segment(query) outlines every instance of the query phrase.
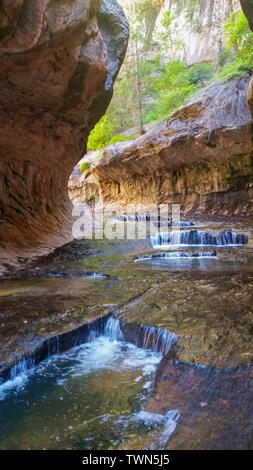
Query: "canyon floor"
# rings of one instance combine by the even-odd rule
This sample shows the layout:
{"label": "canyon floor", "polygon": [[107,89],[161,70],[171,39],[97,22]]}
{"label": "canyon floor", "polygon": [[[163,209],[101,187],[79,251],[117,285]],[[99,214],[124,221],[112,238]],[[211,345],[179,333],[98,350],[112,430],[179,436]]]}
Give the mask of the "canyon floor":
{"label": "canyon floor", "polygon": [[[7,405],[17,412],[18,421],[11,417],[8,427],[3,427],[0,448],[11,448],[19,445],[50,448],[106,448],[142,449],[147,448],[188,449],[251,449],[253,424],[251,418],[250,401],[252,397],[253,257],[253,234],[250,220],[208,220],[202,217],[195,220],[191,230],[218,232],[226,230],[248,235],[248,245],[236,247],[227,246],[210,248],[203,246],[175,249],[190,254],[189,258],[150,258],[161,251],[152,247],[150,239],[134,241],[120,240],[77,240],[38,260],[26,261],[20,271],[10,272],[9,277],[0,281],[0,358],[3,406],[0,412],[0,422],[4,420]],[[65,356],[71,348],[98,341],[105,322],[112,317],[120,322],[122,334],[121,343],[123,350],[131,344],[139,351],[146,350],[146,354],[160,354],[160,359],[148,358],[148,364],[154,360],[156,368],[145,391],[145,381],[135,368],[123,373],[121,369],[103,375],[89,390],[90,402],[97,397],[106,406],[99,405],[93,427],[81,427],[75,412],[76,424],[65,427],[64,437],[56,438],[60,432],[52,431],[54,441],[38,436],[38,416],[45,412],[41,403],[36,405],[35,419],[30,405],[21,417],[17,410],[18,402],[25,402],[30,379],[38,384],[39,368],[57,355],[58,360],[74,360]],[[106,441],[100,434],[85,442],[94,431],[95,422],[104,422],[100,415],[110,416],[107,425],[101,424],[103,432],[112,432],[114,425],[113,409],[118,418],[144,412],[142,433],[138,431],[140,424],[128,424],[126,433],[122,421],[116,439],[114,432]],[[104,349],[104,344],[95,343],[98,348],[90,351],[92,364]],[[121,403],[117,409],[106,401],[111,393],[115,393]],[[18,378],[29,374],[29,368],[36,369],[27,383],[16,383]],[[205,252],[216,256],[197,258],[196,254]],[[55,385],[43,384],[47,391],[53,392]],[[164,425],[168,420],[171,432],[167,434]],[[94,324],[96,333],[93,338],[90,331]],[[68,396],[67,390],[63,385],[62,393]],[[73,401],[78,410],[77,395]],[[130,359],[138,362],[138,354]],[[166,342],[171,341],[168,347],[163,346]]]}

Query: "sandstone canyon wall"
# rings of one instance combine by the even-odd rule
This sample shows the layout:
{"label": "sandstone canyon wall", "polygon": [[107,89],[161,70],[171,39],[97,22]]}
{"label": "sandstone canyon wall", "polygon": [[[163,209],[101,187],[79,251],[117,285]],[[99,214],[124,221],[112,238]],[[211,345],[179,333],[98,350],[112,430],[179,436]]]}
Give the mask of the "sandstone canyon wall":
{"label": "sandstone canyon wall", "polygon": [[112,95],[112,86],[125,54],[128,38],[128,25],[122,9],[114,0],[3,0],[0,3],[0,81],[1,85],[0,104],[0,254],[1,261],[17,255],[34,254],[60,244],[69,239],[71,206],[67,191],[67,183],[74,166],[83,155],[90,130],[105,112]]}
{"label": "sandstone canyon wall", "polygon": [[179,203],[186,213],[204,213],[226,215],[252,215],[253,203],[253,173],[251,116],[246,101],[246,97],[250,76],[246,75],[222,84],[215,83],[197,94],[189,103],[178,110],[167,120],[133,142],[115,144],[104,151],[102,158],[92,169],[92,174],[106,203],[115,202],[125,205],[139,203],[148,204]]}
{"label": "sandstone canyon wall", "polygon": [[[85,151],[87,136],[97,121],[104,113],[112,95],[112,85],[124,56],[128,38],[128,25],[122,10],[114,0],[42,0],[0,0],[0,81],[1,85],[0,106],[0,258],[2,262],[16,256],[29,256],[58,245],[69,239],[71,205],[68,198],[67,183],[74,166],[80,159]],[[100,164],[93,171],[101,192],[109,202],[114,199],[120,202],[169,202],[173,195],[187,210],[213,210],[214,201],[219,201],[221,211],[242,213],[250,211],[252,194],[251,131],[250,119],[244,98],[249,81],[248,77],[221,86],[220,91],[225,91],[229,99],[222,112],[222,118],[215,123],[207,117],[210,110],[215,121],[220,104],[213,95],[215,90],[211,91],[211,96],[204,95],[207,111],[195,101],[176,113],[172,118],[127,148],[117,147],[107,150]],[[241,0],[241,4],[253,28],[253,9],[251,0]],[[235,114],[233,96],[235,101],[239,95],[240,113],[238,119]],[[253,95],[251,87],[247,97],[250,103]]]}
{"label": "sandstone canyon wall", "polygon": [[[216,60],[220,53],[223,46],[223,26],[226,20],[231,13],[241,9],[240,0],[170,0],[166,0],[164,5],[159,14],[157,20],[157,28],[159,33],[161,27],[162,15],[166,10],[170,10],[174,19],[171,26],[172,34],[172,40],[176,45],[171,52],[173,57],[181,60],[185,60],[189,66],[199,62],[211,62]],[[179,41],[182,41],[182,46],[178,47]]]}
{"label": "sandstone canyon wall", "polygon": [[[104,199],[105,203],[136,204],[147,204],[180,203],[183,210],[187,213],[201,213],[226,216],[237,215],[253,216],[253,161],[252,126],[249,108],[253,116],[253,81],[248,74],[243,77],[223,83],[216,83],[201,92],[168,119],[135,141],[128,143],[120,143],[105,149],[101,160],[93,167],[88,177],[81,182],[75,194],[81,197],[81,186],[83,189],[82,200],[89,202],[99,193]],[[202,5],[202,36],[195,37],[198,46],[188,38],[188,46],[193,49],[194,62],[205,60],[212,60],[216,57],[221,37],[218,33],[227,16],[240,6],[238,1],[224,2],[220,0],[196,2],[193,12],[197,14],[197,5]],[[252,1],[242,0],[241,4],[249,20],[249,25],[253,27],[253,14]],[[186,13],[187,0],[179,3],[178,18]],[[190,30],[187,21],[182,23],[182,30]],[[174,5],[175,11],[175,2],[165,2],[164,9]],[[191,62],[191,53],[189,48],[187,61]],[[208,58],[209,49],[212,53]],[[214,48],[212,41],[216,44]]]}

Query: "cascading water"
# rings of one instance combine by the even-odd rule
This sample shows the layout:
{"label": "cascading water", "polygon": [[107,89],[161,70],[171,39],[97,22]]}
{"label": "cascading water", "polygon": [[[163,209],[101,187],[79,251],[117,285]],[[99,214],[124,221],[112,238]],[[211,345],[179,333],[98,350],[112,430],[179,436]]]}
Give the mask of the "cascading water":
{"label": "cascading water", "polygon": [[43,277],[52,278],[75,278],[79,277],[94,279],[105,279],[109,277],[105,274],[99,273],[57,273],[45,272],[44,274],[43,272]]}
{"label": "cascading water", "polygon": [[187,230],[185,231],[180,231],[162,232],[156,234],[150,238],[152,247],[156,249],[175,246],[241,246],[247,244],[248,239],[247,235],[235,233],[228,231],[221,232],[217,235],[213,235],[208,232],[201,231],[195,230]]}
{"label": "cascading water", "polygon": [[110,315],[106,320],[102,319],[99,321],[92,323],[88,326],[89,330],[87,342],[93,342],[98,338],[102,336],[106,338],[110,341],[124,341],[124,336],[121,327],[120,320]]}
{"label": "cascading water", "polygon": [[111,316],[112,317],[109,317],[105,325],[104,332],[104,336],[110,340],[111,341],[123,341],[124,339],[123,332],[122,332],[120,324],[120,320],[115,318]]}
{"label": "cascading water", "polygon": [[153,226],[162,227],[172,227],[172,225],[179,227],[190,227],[194,226],[194,222],[182,221],[178,221],[174,224],[171,219],[166,220],[159,216],[153,215],[136,215],[122,214],[118,214],[120,215],[115,215],[111,218],[118,221],[127,222],[151,222],[155,225]]}
{"label": "cascading water", "polygon": [[[182,227],[182,228],[185,227],[193,227],[195,224],[193,222],[181,221],[174,223],[173,224],[171,220],[168,225],[172,227],[172,225]],[[160,225],[162,226],[162,221]]]}
{"label": "cascading water", "polygon": [[164,424],[164,429],[159,439],[160,446],[163,447],[165,446],[170,436],[175,430],[180,418],[180,414],[178,410],[170,410],[170,411],[162,415],[141,411],[134,416],[134,419],[144,422],[148,426],[156,426],[160,424]]}
{"label": "cascading water", "polygon": [[152,326],[147,326],[139,325],[137,330],[136,337],[137,337],[136,344],[140,347],[142,347],[148,350],[159,353],[163,355],[167,355],[173,344],[175,344],[178,338],[177,335],[167,329],[159,328]]}
{"label": "cascading water", "polygon": [[65,448],[89,450],[96,449],[117,449],[123,443],[131,448],[141,445],[142,449],[151,444],[154,448],[163,448],[176,428],[179,418],[178,410],[170,410],[162,415],[144,412],[143,407],[154,384],[156,370],[162,356],[156,352],[166,353],[176,339],[176,335],[170,332],[152,327],[142,327],[144,349],[139,348],[135,345],[123,341],[123,333],[120,320],[111,316],[104,321],[102,319],[89,328],[88,342],[75,347],[66,352],[50,357],[28,373],[28,361],[19,364],[12,374],[23,374],[0,386],[0,449],[14,448],[19,449],[58,449]]}
{"label": "cascading water", "polygon": [[149,260],[162,258],[169,259],[177,259],[184,258],[188,259],[203,258],[212,258],[217,257],[217,252],[213,252],[209,251],[211,252],[190,253],[192,252],[179,252],[169,253],[171,252],[157,253],[155,254],[142,257],[139,257],[134,260],[136,262]]}
{"label": "cascading water", "polygon": [[[110,316],[106,319],[102,318],[62,335],[57,335],[47,339],[39,345],[31,356],[27,358],[23,358],[19,361],[4,374],[0,378],[0,386],[10,387],[16,380],[18,384],[21,380],[26,380],[33,372],[36,366],[41,362],[45,360],[49,360],[52,356],[59,355],[72,348],[77,347],[83,344],[95,342],[97,339],[102,337],[111,342],[124,342],[126,339],[122,329],[120,319]],[[144,332],[145,339],[141,344],[138,339],[133,343],[141,347],[163,354],[167,353],[171,344],[176,340],[177,336],[167,330],[147,326],[147,327],[140,325],[136,334],[137,339],[141,330]]]}

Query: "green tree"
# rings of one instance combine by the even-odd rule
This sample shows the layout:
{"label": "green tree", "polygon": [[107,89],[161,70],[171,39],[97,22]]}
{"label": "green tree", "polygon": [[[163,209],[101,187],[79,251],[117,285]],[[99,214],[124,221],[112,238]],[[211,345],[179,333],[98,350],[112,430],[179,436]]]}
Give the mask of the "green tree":
{"label": "green tree", "polygon": [[225,48],[222,54],[223,63],[225,63],[221,71],[218,75],[218,78],[225,80],[241,75],[247,70],[251,70],[253,65],[253,34],[250,29],[246,18],[243,12],[232,13],[227,20],[224,26],[224,34]]}
{"label": "green tree", "polygon": [[107,116],[105,116],[101,118],[101,120],[96,124],[95,128],[91,131],[88,141],[88,148],[91,150],[98,150],[106,146],[111,139],[114,135],[115,131],[115,127],[114,126],[109,120]]}

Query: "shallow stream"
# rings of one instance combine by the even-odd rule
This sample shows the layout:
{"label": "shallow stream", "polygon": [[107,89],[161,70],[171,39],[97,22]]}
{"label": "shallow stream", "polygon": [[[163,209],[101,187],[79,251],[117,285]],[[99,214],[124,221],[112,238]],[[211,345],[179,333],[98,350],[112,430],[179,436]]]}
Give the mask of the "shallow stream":
{"label": "shallow stream", "polygon": [[[172,245],[168,246],[170,235],[155,236],[142,241],[78,241],[61,248],[51,255],[29,264],[13,279],[0,281],[0,402],[0,449],[179,449],[252,448],[252,435],[253,423],[250,414],[252,399],[253,254],[251,228],[230,224],[227,229],[220,224],[209,227],[201,226],[198,233],[195,226],[185,228],[185,234],[172,236]],[[104,320],[102,329],[98,319]]]}

